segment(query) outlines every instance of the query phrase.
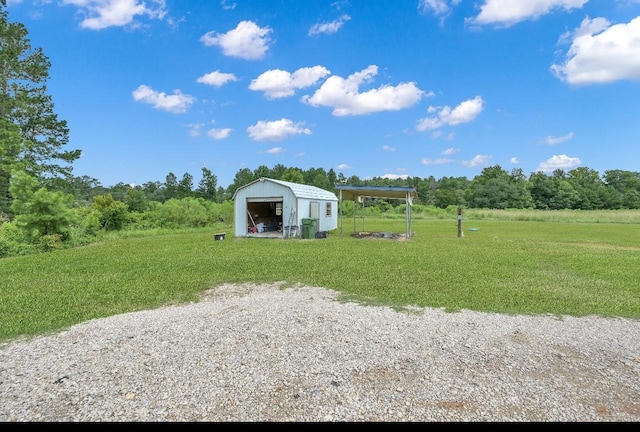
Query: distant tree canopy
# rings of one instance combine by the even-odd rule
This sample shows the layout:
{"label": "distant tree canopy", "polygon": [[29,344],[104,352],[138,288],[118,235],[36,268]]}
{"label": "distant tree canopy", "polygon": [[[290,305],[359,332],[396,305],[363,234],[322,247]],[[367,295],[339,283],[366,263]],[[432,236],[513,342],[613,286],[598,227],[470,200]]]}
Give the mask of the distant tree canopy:
{"label": "distant tree canopy", "polygon": [[[277,165],[272,168],[261,166],[254,170],[243,168],[236,173],[233,183],[226,188],[217,185],[217,176],[206,168],[202,168],[202,178],[195,189],[192,174],[184,173],[180,181],[173,172],[167,175],[164,183],[152,181],[136,186],[120,183],[110,188],[104,187],[92,178],[71,178],[62,191],[75,195],[77,200],[86,202],[87,197],[110,192],[114,199],[130,204],[132,210],[141,211],[149,201],[164,202],[170,199],[181,199],[187,197],[201,198],[220,203],[230,199],[238,188],[263,177],[311,185],[337,193],[336,184],[413,187],[417,193],[416,204],[427,205],[443,208],[450,206],[462,206],[470,208],[513,209],[537,209],[548,210],[571,209],[595,210],[600,209],[640,209],[640,172],[617,170],[606,171],[602,179],[596,171],[583,166],[566,172],[558,169],[549,175],[542,172],[535,172],[527,177],[520,168],[507,172],[498,165],[484,168],[480,174],[470,179],[466,177],[444,177],[438,180],[432,176],[426,178],[412,177],[391,179],[380,177],[365,180],[354,176],[348,178],[332,169],[328,171],[321,168],[302,169]],[[141,192],[133,195],[132,189]],[[393,206],[402,204],[399,200]]]}

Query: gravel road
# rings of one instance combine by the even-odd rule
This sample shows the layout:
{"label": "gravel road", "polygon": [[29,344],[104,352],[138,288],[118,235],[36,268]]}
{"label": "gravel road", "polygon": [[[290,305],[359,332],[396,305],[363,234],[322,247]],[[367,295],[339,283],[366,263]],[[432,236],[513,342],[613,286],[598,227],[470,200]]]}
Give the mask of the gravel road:
{"label": "gravel road", "polygon": [[594,317],[516,316],[465,311],[450,313],[434,308],[408,308],[401,310],[341,301],[338,293],[323,288],[300,286],[287,288],[277,285],[225,285],[208,291],[200,302],[165,307],[85,322],[58,333],[0,344],[0,422],[379,422],[636,422],[640,420],[640,320]]}

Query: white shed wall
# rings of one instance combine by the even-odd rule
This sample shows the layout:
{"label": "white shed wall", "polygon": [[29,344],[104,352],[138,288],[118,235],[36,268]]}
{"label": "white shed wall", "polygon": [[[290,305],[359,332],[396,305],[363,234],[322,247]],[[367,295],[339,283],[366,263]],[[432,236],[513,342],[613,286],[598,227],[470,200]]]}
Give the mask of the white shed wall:
{"label": "white shed wall", "polygon": [[[299,206],[304,209],[298,223],[302,227],[302,218],[311,218],[311,203],[318,203],[319,210],[316,225],[316,231],[330,231],[336,229],[338,225],[337,220],[337,201],[318,200],[310,199],[302,199],[298,198]],[[331,213],[328,217],[327,215],[326,207],[328,203],[331,207]]]}
{"label": "white shed wall", "polygon": [[[283,221],[289,220],[291,208],[295,206],[295,197],[289,188],[270,182],[256,182],[245,187],[237,191],[234,203],[234,236],[247,236],[247,200],[254,198],[271,198],[275,199],[281,197],[283,202]],[[284,222],[283,225],[288,223]]]}

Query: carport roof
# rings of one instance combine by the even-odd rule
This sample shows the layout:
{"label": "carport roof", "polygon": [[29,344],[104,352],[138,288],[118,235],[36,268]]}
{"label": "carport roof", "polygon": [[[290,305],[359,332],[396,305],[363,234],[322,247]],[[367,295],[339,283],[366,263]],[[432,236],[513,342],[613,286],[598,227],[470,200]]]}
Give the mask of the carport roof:
{"label": "carport roof", "polygon": [[408,204],[412,206],[412,201],[417,195],[415,188],[411,187],[374,186],[363,186],[341,185],[335,185],[336,189],[340,191],[340,194],[343,199],[355,201],[360,201],[360,197],[382,198],[405,199],[409,201]]}

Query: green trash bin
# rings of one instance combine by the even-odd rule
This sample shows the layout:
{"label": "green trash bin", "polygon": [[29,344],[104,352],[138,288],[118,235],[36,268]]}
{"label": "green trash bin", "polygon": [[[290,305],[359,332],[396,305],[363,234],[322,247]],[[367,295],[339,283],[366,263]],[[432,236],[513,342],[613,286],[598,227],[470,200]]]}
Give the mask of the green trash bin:
{"label": "green trash bin", "polygon": [[310,218],[303,218],[302,221],[302,238],[305,239],[314,239],[316,234],[316,219]]}

